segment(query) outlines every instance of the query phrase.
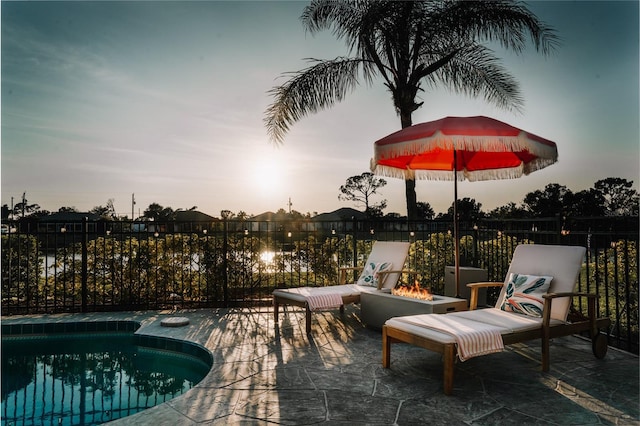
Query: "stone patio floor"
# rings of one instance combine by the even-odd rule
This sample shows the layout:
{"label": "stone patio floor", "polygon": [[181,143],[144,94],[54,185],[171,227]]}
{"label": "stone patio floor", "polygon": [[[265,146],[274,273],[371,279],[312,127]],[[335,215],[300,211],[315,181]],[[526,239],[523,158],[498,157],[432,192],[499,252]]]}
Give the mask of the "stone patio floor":
{"label": "stone patio floor", "polygon": [[[304,334],[304,312],[288,307],[276,326],[270,308],[242,309],[219,309],[167,312],[139,312],[72,314],[2,318],[3,323],[16,322],[132,319],[143,323],[138,333],[189,340],[205,347],[213,353],[214,363],[210,372],[197,386],[177,398],[129,417],[110,422],[109,426],[132,425],[313,425],[485,425],[508,424],[533,425],[640,425],[639,362],[638,356],[610,348],[604,360],[595,359],[589,341],[578,337],[555,339],[551,347],[551,371],[541,373],[539,341],[510,346],[504,352],[472,359],[457,365],[453,396],[442,394],[442,364],[439,354],[403,344],[393,345],[390,370],[381,367],[381,332],[363,326],[358,306],[349,306],[342,317],[337,311],[314,313],[312,335]],[[161,327],[160,321],[174,316],[187,317],[191,323],[183,327]]]}

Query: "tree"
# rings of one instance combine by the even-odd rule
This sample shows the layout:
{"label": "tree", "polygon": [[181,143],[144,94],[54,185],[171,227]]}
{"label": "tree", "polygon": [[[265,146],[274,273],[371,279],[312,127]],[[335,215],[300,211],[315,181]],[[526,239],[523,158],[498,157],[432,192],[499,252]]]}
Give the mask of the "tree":
{"label": "tree", "polygon": [[285,220],[299,220],[305,218],[305,215],[298,211],[294,210],[287,211],[283,208],[279,208],[275,214],[276,216]]}
{"label": "tree", "polygon": [[[423,105],[418,100],[418,93],[424,90],[423,86],[433,87],[440,83],[456,92],[472,96],[484,95],[485,100],[507,109],[519,110],[523,102],[517,82],[500,64],[495,52],[481,43],[493,42],[517,53],[523,52],[530,37],[536,50],[546,54],[553,50],[558,42],[555,32],[540,21],[521,3],[509,0],[493,1],[401,1],[314,0],[305,8],[301,18],[306,30],[313,34],[325,30],[331,30],[336,38],[346,43],[351,57],[339,57],[332,60],[309,59],[311,65],[307,68],[289,75],[289,80],[269,91],[275,101],[266,109],[264,121],[271,140],[281,143],[290,126],[306,115],[328,108],[341,101],[362,82],[371,86],[375,77],[380,77],[391,94],[402,128],[412,126],[412,113]],[[405,180],[408,218],[417,218],[417,204],[414,180]]]}
{"label": "tree", "polygon": [[357,206],[365,208],[365,212],[371,217],[381,217],[384,209],[387,205],[387,201],[383,200],[378,203],[371,203],[371,197],[376,195],[378,189],[385,186],[388,183],[384,179],[375,177],[372,172],[365,172],[360,175],[356,175],[348,178],[345,184],[340,186],[339,200],[346,201],[351,201],[355,202]]}
{"label": "tree", "polygon": [[242,210],[241,210],[237,213],[236,217],[237,219],[242,220],[248,220],[250,217],[250,215],[244,211]]}
{"label": "tree", "polygon": [[[484,217],[484,214],[481,210],[482,204],[471,198],[466,197],[457,201],[457,206],[458,220],[461,222],[467,222],[472,223]],[[453,203],[448,209],[447,213],[439,215],[440,220],[446,218],[446,219],[453,220]]]}
{"label": "tree", "polygon": [[112,220],[117,219],[117,215],[114,204],[114,199],[108,199],[106,206],[96,206],[88,212],[98,215],[102,218]]}
{"label": "tree", "polygon": [[143,218],[151,219],[155,221],[172,221],[175,217],[175,213],[173,209],[169,207],[164,207],[156,203],[151,203],[148,208],[144,211]]}
{"label": "tree", "polygon": [[228,210],[224,209],[226,210],[221,210],[220,215],[223,220],[227,220],[232,219],[236,216],[235,215],[232,211]]}
{"label": "tree", "polygon": [[528,212],[522,207],[518,207],[514,202],[509,202],[507,205],[495,208],[495,209],[488,213],[489,217],[498,219],[525,218],[528,216]]}
{"label": "tree", "polygon": [[58,209],[58,212],[63,213],[75,213],[79,212],[77,208],[74,206],[63,206]]}
{"label": "tree", "polygon": [[29,204],[26,198],[26,192],[22,194],[22,201],[14,205],[12,213],[13,217],[19,216],[21,218],[31,215],[35,214],[40,210],[40,205],[36,204]]}
{"label": "tree", "polygon": [[429,203],[425,202],[417,202],[417,219],[433,220],[435,213],[433,209]]}
{"label": "tree", "polygon": [[595,182],[594,187],[596,191],[600,192],[604,199],[605,214],[609,216],[624,215],[638,215],[639,193],[632,189],[633,181],[628,181],[625,179],[611,177]]}
{"label": "tree", "polygon": [[527,211],[534,217],[552,217],[565,215],[567,212],[565,208],[565,200],[571,197],[571,191],[564,186],[556,183],[546,185],[544,191],[537,190],[526,195],[523,203]]}
{"label": "tree", "polygon": [[602,194],[593,188],[592,189],[580,191],[576,193],[567,193],[563,201],[564,211],[567,216],[579,217],[580,216],[605,216],[605,200]]}

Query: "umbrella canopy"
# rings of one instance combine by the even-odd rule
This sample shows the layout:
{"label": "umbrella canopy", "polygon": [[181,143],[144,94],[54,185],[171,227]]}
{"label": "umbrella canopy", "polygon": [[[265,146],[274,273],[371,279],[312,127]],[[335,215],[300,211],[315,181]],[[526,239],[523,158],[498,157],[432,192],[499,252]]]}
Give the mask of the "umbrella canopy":
{"label": "umbrella canopy", "polygon": [[[498,179],[516,178],[547,166],[557,161],[558,156],[556,143],[489,117],[477,116],[475,117],[448,117],[438,120],[414,125],[391,134],[375,142],[371,170],[379,175],[409,179],[448,180],[456,179],[474,181]],[[456,163],[455,171],[460,173],[451,173]]]}
{"label": "umbrella canopy", "polygon": [[[457,201],[457,181],[466,179],[470,181],[517,178],[555,163],[558,157],[556,143],[489,117],[476,116],[474,117],[448,117],[438,120],[414,125],[391,134],[375,142],[374,147],[374,156],[371,161],[371,170],[378,175],[408,179],[454,180],[454,200]],[[456,204],[454,201],[454,230],[456,278],[456,296],[459,296],[459,248]]]}

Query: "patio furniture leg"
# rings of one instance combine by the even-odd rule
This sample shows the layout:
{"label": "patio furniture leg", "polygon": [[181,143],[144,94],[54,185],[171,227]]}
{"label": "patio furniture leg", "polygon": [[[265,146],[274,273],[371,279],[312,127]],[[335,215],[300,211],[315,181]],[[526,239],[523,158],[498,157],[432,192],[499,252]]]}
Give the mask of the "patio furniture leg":
{"label": "patio furniture leg", "polygon": [[550,344],[551,332],[550,328],[551,316],[551,308],[553,299],[545,297],[544,301],[543,312],[543,317],[541,335],[541,347],[542,369],[543,372],[548,372],[550,365]]}
{"label": "patio furniture leg", "polygon": [[548,327],[543,327],[542,334],[541,345],[542,367],[542,372],[548,372],[550,365],[550,332]]}
{"label": "patio furniture leg", "polygon": [[386,326],[383,325],[382,338],[382,364],[383,368],[390,368],[390,357],[391,343],[386,331]]}
{"label": "patio furniture leg", "polygon": [[311,311],[307,305],[305,309],[305,326],[306,332],[307,334],[311,333]]}
{"label": "patio furniture leg", "polygon": [[451,395],[453,390],[453,384],[456,352],[454,344],[447,344],[444,346],[443,357],[443,373],[444,395]]}
{"label": "patio furniture leg", "polygon": [[[599,359],[603,359],[607,353],[608,345],[608,338],[604,335],[600,333],[600,329],[598,323],[597,315],[596,296],[588,298],[588,313],[590,324],[590,336],[592,340],[592,351],[595,357]],[[610,323],[607,318],[604,322],[608,328]]]}
{"label": "patio furniture leg", "polygon": [[278,323],[279,319],[279,304],[276,297],[274,295],[273,299],[274,317],[274,322],[277,323]]}

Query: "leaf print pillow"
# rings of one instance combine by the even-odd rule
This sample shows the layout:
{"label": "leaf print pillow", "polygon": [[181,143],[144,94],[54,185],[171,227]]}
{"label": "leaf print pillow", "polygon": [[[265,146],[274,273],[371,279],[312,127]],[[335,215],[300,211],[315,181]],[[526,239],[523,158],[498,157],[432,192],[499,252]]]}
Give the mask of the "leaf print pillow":
{"label": "leaf print pillow", "polygon": [[547,276],[537,276],[512,273],[509,278],[503,300],[500,306],[501,311],[513,312],[534,317],[541,317],[542,315],[544,300],[542,296],[548,292],[553,277]]}
{"label": "leaf print pillow", "polygon": [[[392,262],[367,262],[357,282],[358,285],[378,287],[379,273],[390,270],[392,266]],[[384,281],[385,276],[381,279]]]}

